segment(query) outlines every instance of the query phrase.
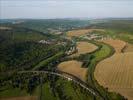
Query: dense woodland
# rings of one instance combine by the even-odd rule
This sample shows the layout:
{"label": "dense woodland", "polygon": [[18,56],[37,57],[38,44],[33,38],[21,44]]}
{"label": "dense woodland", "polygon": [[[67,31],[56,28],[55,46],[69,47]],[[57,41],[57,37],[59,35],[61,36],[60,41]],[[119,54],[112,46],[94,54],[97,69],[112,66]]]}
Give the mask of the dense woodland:
{"label": "dense woodland", "polygon": [[[42,60],[46,59],[56,54],[57,53],[63,51],[64,53],[66,49],[68,48],[63,45],[59,44],[56,43],[64,42],[62,41],[66,42],[66,40],[58,38],[54,36],[50,35],[46,35],[37,31],[36,31],[29,29],[17,27],[11,27],[11,29],[3,30],[0,31],[0,70],[2,71],[10,69],[20,68],[24,68],[28,69],[33,67],[37,64]],[[41,43],[38,42],[41,40],[43,40],[51,42],[51,44]]]}

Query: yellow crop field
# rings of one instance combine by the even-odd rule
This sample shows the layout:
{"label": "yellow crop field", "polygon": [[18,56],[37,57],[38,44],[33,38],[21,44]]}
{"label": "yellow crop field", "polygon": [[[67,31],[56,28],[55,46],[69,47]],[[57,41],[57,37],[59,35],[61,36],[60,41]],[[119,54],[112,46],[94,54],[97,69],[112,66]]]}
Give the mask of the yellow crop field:
{"label": "yellow crop field", "polygon": [[111,57],[104,60],[99,63],[98,64],[96,67],[94,74],[95,77],[100,84],[105,87],[108,87],[110,91],[113,91],[118,92],[126,97],[130,100],[133,100],[133,52],[129,52],[131,53],[117,53],[115,54]]}
{"label": "yellow crop field", "polygon": [[82,62],[81,62],[74,60],[70,60],[72,61],[67,61],[63,62],[58,65],[58,69],[64,72],[70,73],[71,74],[75,76],[84,81],[85,81],[86,74],[87,72],[87,68],[82,68],[81,65],[82,67]]}
{"label": "yellow crop field", "polygon": [[24,96],[22,97],[18,97],[6,98],[0,98],[0,100],[38,100],[37,96]]}
{"label": "yellow crop field", "polygon": [[124,52],[133,52],[133,45],[128,43],[126,45],[126,49],[125,47]]}
{"label": "yellow crop field", "polygon": [[82,35],[84,35],[89,32],[96,31],[105,31],[102,29],[82,29],[78,30],[74,30],[70,31],[67,32],[67,36],[70,37],[77,36],[78,37]]}
{"label": "yellow crop field", "polygon": [[12,28],[8,27],[0,26],[0,30],[8,30]]}
{"label": "yellow crop field", "polygon": [[115,53],[121,53],[121,51],[126,45],[127,44],[123,41],[117,39],[113,40],[115,39],[109,39],[101,41],[103,42],[110,45],[111,46],[115,49]]}
{"label": "yellow crop field", "polygon": [[95,51],[98,47],[91,43],[85,42],[77,42],[77,49],[78,51],[74,54],[70,56],[79,56],[81,54],[89,53]]}

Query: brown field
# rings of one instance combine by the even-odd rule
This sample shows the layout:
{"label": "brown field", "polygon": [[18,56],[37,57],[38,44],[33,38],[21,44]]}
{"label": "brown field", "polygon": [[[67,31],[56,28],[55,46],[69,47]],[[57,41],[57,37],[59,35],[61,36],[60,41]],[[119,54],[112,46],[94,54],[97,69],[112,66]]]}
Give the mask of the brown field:
{"label": "brown field", "polygon": [[12,28],[8,27],[0,26],[0,30],[8,30]]}
{"label": "brown field", "polygon": [[70,56],[79,56],[81,54],[89,53],[95,51],[98,47],[91,43],[85,42],[77,42],[77,50],[79,51],[74,54]]}
{"label": "brown field", "polygon": [[129,52],[131,53],[117,53],[115,54],[111,57],[104,60],[99,63],[98,64],[96,67],[94,74],[95,77],[100,84],[105,87],[108,87],[110,91],[114,91],[119,93],[131,100],[133,100],[133,52]]}
{"label": "brown field", "polygon": [[38,100],[37,96],[24,96],[22,97],[17,97],[5,98],[0,98],[0,100]]}
{"label": "brown field", "polygon": [[115,49],[115,53],[121,53],[121,50],[126,46],[126,42],[119,40],[115,39],[117,40],[112,39],[108,39],[106,40],[101,41],[105,43],[106,43],[113,47]]}
{"label": "brown field", "polygon": [[82,68],[81,65],[82,67],[82,62],[79,62],[75,60],[70,60],[72,61],[67,61],[63,62],[58,65],[58,69],[65,72],[69,73],[75,76],[84,81],[85,81],[87,70],[87,68]]}
{"label": "brown field", "polygon": [[126,49],[125,47],[124,52],[133,52],[133,44],[131,44],[127,43],[126,45]]}
{"label": "brown field", "polygon": [[84,35],[89,32],[96,31],[105,31],[102,29],[82,29],[80,30],[76,30],[68,31],[67,34],[68,37],[79,36]]}

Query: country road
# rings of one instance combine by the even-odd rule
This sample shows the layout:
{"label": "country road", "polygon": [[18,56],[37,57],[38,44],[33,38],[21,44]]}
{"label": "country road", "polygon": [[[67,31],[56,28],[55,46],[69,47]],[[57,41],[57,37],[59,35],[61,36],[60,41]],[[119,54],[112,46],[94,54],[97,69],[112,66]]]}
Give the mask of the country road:
{"label": "country road", "polygon": [[84,82],[80,80],[74,76],[64,72],[58,71],[54,72],[54,71],[43,70],[45,71],[21,71],[17,72],[20,74],[27,73],[31,73],[44,74],[50,74],[54,75],[59,76],[66,79],[70,81],[72,81],[77,84],[81,86],[81,87],[85,89],[93,95],[99,97],[103,99],[104,98],[100,96],[99,93],[92,88],[90,87]]}

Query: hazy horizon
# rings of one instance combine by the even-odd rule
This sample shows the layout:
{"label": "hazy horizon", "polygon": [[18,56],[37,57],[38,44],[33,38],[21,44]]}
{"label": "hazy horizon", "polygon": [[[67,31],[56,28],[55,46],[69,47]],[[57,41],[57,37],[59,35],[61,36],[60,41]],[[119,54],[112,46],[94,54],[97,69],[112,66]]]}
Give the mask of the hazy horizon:
{"label": "hazy horizon", "polygon": [[122,0],[116,0],[118,1],[110,0],[94,0],[96,1],[88,0],[89,1],[85,0],[81,1],[82,0],[72,0],[74,1],[67,0],[61,0],[63,1],[57,0],[49,0],[51,1],[45,0],[46,1],[38,0],[39,1],[33,0],[22,0],[24,1],[16,0],[1,0],[0,3],[0,19],[16,19],[14,18],[21,19],[44,19],[69,18],[133,18],[133,1],[129,0],[126,1]]}

